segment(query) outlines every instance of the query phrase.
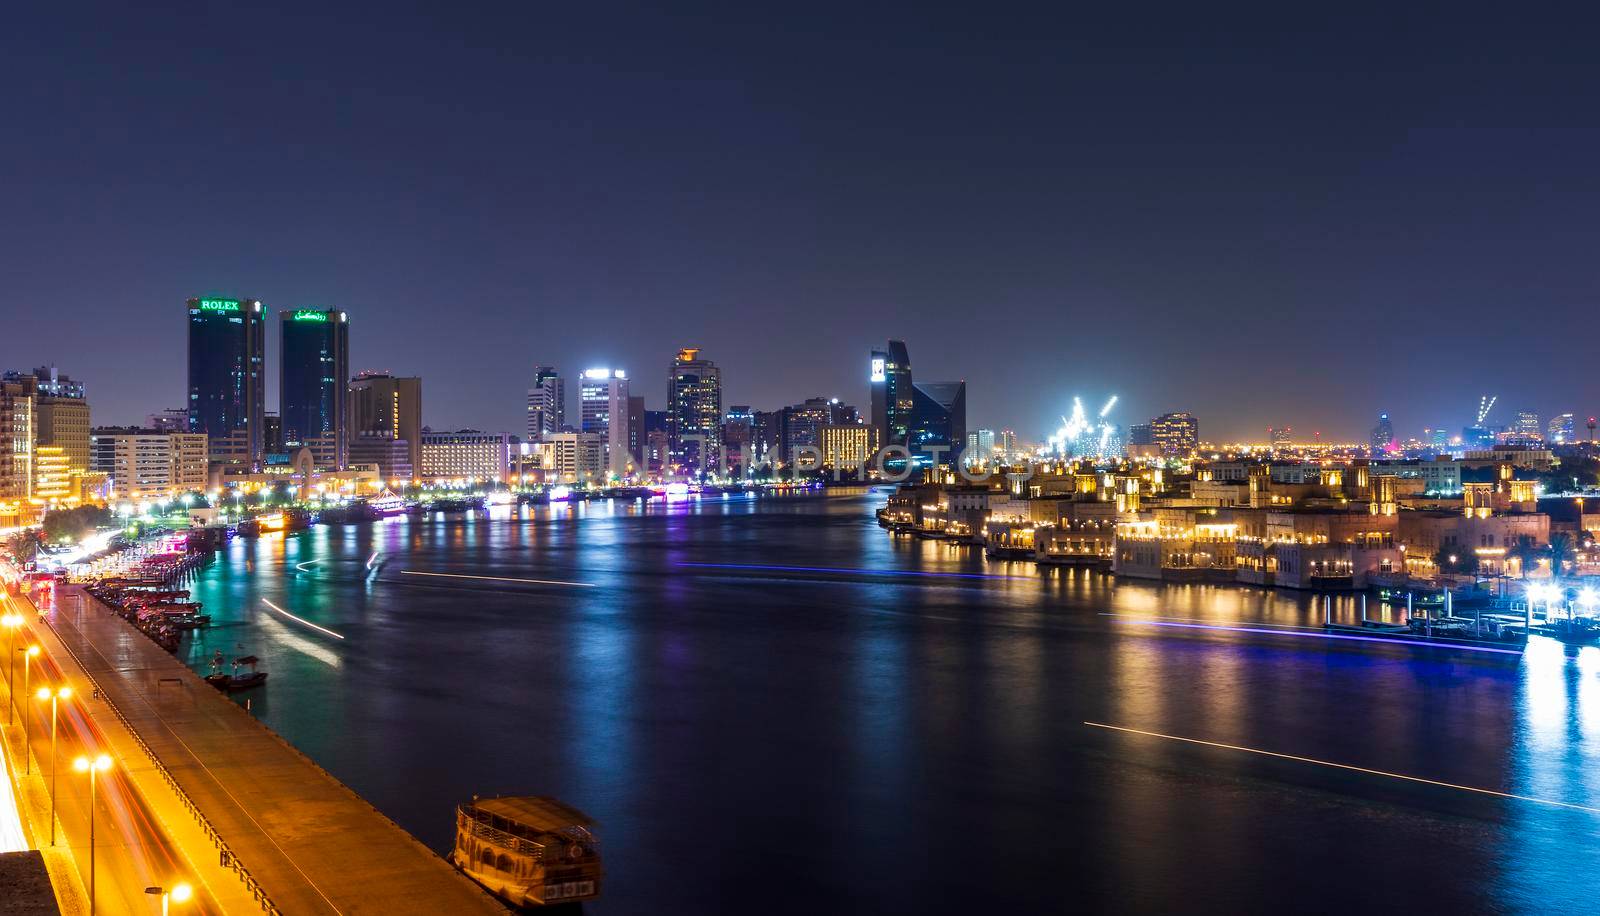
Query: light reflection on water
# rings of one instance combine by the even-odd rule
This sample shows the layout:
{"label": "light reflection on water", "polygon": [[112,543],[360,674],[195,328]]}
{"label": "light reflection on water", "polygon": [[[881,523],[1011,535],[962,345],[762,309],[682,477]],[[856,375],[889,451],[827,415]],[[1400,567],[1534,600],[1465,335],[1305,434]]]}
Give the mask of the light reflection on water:
{"label": "light reflection on water", "polygon": [[[1087,730],[1086,718],[1600,807],[1594,744],[1600,655],[1537,640],[1521,665],[1422,651],[1208,632],[1154,634],[1113,625],[1102,613],[1315,627],[1324,611],[1314,595],[1216,586],[1113,583],[1097,572],[986,562],[972,549],[890,536],[871,522],[871,498],[821,499],[557,505],[489,519],[404,519],[233,543],[194,587],[218,622],[185,649],[197,667],[216,649],[260,655],[271,680],[252,700],[255,713],[436,849],[449,846],[452,805],[477,793],[556,794],[597,818],[607,856],[608,890],[592,912],[814,912],[817,898],[875,911],[1150,909],[1301,907],[1309,887],[1323,907],[1550,908],[1587,902],[1580,867],[1597,848],[1596,817]],[[591,589],[407,579],[403,569],[593,581]],[[888,577],[813,571],[691,568],[696,563],[1011,575],[1017,579]],[[263,610],[262,598],[347,637],[334,641]],[[1356,620],[1357,599],[1335,598],[1335,618]],[[1374,600],[1368,616],[1395,618]]]}

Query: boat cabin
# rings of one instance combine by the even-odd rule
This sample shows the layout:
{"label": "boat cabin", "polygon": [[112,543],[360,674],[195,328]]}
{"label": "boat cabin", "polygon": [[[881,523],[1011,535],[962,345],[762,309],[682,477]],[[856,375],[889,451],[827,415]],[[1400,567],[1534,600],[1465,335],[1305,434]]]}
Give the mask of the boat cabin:
{"label": "boat cabin", "polygon": [[451,860],[473,879],[507,902],[521,907],[589,900],[598,896],[602,871],[597,841],[589,829],[593,822],[582,812],[551,797],[521,796],[515,797],[480,798],[457,807],[457,829]]}

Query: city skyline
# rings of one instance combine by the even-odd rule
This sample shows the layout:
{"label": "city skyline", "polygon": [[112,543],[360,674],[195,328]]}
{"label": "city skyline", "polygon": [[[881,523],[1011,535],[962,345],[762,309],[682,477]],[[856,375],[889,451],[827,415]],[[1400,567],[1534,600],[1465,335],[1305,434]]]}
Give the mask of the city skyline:
{"label": "city skyline", "polygon": [[[104,7],[95,39],[59,10],[22,12],[0,58],[32,141],[0,151],[7,173],[30,177],[7,190],[5,313],[14,319],[0,361],[11,367],[52,360],[87,381],[107,421],[128,422],[167,405],[183,387],[181,361],[168,352],[170,304],[201,293],[258,297],[273,307],[336,307],[360,318],[351,364],[430,379],[430,412],[452,424],[518,431],[529,366],[627,366],[652,405],[664,401],[663,355],[690,345],[714,354],[736,402],[776,406],[820,394],[865,403],[861,353],[876,340],[908,338],[923,359],[967,380],[974,423],[1047,433],[1077,392],[1119,392],[1125,421],[1187,410],[1219,438],[1255,437],[1275,425],[1361,442],[1381,411],[1402,430],[1459,423],[1485,386],[1474,378],[1539,327],[1587,327],[1595,288],[1587,266],[1597,138],[1580,119],[1595,78],[1566,66],[1585,31],[1529,22],[1495,26],[1395,11],[1380,23],[1334,18],[1300,30],[1212,12],[1155,25],[1127,13],[1032,10],[975,35],[950,10],[858,11],[844,43],[795,22],[776,28],[681,12],[500,9],[448,24],[392,9],[379,48],[362,21],[238,11],[175,17]],[[1508,408],[1595,414],[1600,398],[1581,354],[1556,351],[1492,385]],[[107,331],[66,347],[60,305],[71,302],[71,324]],[[1330,323],[1361,331],[1359,345],[1322,347]],[[1496,54],[1464,54],[1492,36]]]}

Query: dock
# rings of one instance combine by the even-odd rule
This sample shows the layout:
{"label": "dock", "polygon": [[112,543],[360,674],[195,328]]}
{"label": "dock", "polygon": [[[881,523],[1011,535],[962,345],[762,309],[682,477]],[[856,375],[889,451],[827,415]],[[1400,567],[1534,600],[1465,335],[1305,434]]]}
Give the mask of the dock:
{"label": "dock", "polygon": [[79,588],[63,588],[49,623],[55,637],[99,694],[91,708],[113,716],[137,737],[140,747],[173,784],[180,809],[161,813],[164,822],[200,822],[209,848],[184,851],[192,858],[221,856],[256,898],[260,911],[293,914],[388,914],[409,913],[504,914],[508,911],[488,893],[145,636]]}

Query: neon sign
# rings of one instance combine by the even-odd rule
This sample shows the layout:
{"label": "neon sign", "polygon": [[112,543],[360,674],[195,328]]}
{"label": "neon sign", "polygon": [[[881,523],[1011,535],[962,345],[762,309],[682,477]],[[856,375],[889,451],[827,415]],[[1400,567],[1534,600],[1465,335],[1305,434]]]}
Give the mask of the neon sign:
{"label": "neon sign", "polygon": [[313,321],[326,322],[328,319],[326,312],[311,310],[298,310],[293,313],[292,319],[296,321]]}
{"label": "neon sign", "polygon": [[203,311],[230,312],[240,311],[240,304],[239,300],[223,299],[199,299],[198,308]]}

